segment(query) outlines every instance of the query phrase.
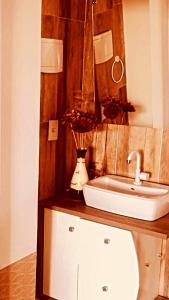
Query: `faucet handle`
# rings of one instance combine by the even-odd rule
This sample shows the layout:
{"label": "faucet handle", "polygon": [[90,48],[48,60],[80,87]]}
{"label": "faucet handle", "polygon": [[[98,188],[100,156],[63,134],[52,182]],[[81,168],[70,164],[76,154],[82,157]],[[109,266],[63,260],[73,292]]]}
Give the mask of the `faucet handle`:
{"label": "faucet handle", "polygon": [[141,172],[139,176],[140,178],[140,180],[145,180],[145,181],[149,180],[150,176],[150,173],[146,172]]}

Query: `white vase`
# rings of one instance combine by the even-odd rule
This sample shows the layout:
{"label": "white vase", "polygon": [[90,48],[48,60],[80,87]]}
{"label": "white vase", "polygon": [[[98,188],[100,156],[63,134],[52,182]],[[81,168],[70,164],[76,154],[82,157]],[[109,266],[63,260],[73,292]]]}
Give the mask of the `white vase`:
{"label": "white vase", "polygon": [[72,195],[77,199],[83,199],[83,185],[88,182],[89,179],[86,167],[85,158],[85,157],[87,150],[86,148],[81,148],[83,149],[77,149],[77,161],[76,165],[75,170],[72,177],[70,186],[72,193],[73,191]]}

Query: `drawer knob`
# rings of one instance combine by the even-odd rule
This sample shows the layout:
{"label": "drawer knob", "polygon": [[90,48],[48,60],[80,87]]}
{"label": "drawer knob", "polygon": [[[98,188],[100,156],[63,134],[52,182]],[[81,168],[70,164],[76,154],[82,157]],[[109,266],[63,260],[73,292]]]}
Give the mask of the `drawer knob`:
{"label": "drawer knob", "polygon": [[72,226],[69,227],[69,232],[74,232],[75,228]]}
{"label": "drawer knob", "polygon": [[110,239],[106,238],[105,240],[104,238],[104,243],[107,244],[111,243],[110,242]]}
{"label": "drawer knob", "polygon": [[107,292],[108,290],[108,286],[103,286],[102,288],[103,292]]}

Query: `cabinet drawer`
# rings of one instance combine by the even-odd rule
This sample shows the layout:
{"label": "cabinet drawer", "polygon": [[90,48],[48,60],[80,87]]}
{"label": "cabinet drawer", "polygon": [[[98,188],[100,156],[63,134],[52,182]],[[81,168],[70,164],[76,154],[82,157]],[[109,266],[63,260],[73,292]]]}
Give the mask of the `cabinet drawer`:
{"label": "cabinet drawer", "polygon": [[106,300],[119,299],[114,292],[114,290],[111,282],[106,278],[99,278],[97,268],[95,269],[91,268],[87,270],[81,269],[80,267],[79,272],[79,278],[78,295],[78,299],[83,300],[90,300],[88,299],[97,300],[101,300],[105,299]]}
{"label": "cabinet drawer", "polygon": [[74,260],[76,260],[76,254],[79,254],[78,253],[76,245],[78,242],[79,226],[79,222],[80,218],[78,217],[63,213],[48,209],[45,209],[44,228],[44,255],[47,251],[50,253],[56,252],[58,256],[60,255],[66,259],[68,252],[69,254],[69,259]]}
{"label": "cabinet drawer", "polygon": [[126,254],[128,251],[128,256],[130,256],[130,249],[126,247],[129,242],[133,248],[134,244],[131,232],[117,228],[84,220],[81,220],[81,224],[80,229],[81,233],[80,235],[81,239],[80,241],[82,249],[85,249],[85,254],[92,262],[100,256],[106,265],[106,262],[110,263],[113,255],[113,260],[118,260],[119,253],[123,254],[125,249]]}
{"label": "cabinet drawer", "polygon": [[79,233],[79,222],[80,218],[78,217],[63,213],[59,212],[56,212],[57,216],[56,225],[55,223],[54,230],[54,234],[58,235],[57,236],[57,240],[59,241],[59,245],[61,246],[68,247],[67,249],[69,249],[69,253],[75,254],[76,250],[74,248],[74,244],[78,242],[77,240]]}
{"label": "cabinet drawer", "polygon": [[127,231],[84,220],[81,220],[81,257],[79,265],[79,299],[87,300],[88,299],[96,300],[103,299],[136,300],[137,294],[139,287],[139,275],[137,257],[133,240],[131,233]]}
{"label": "cabinet drawer", "polygon": [[[78,292],[79,298],[77,299],[84,300],[90,300],[88,299],[97,300],[104,300],[102,299],[111,300],[115,299],[120,300],[137,300],[138,286],[136,284],[133,290],[133,284],[131,284],[132,279],[133,279],[132,275],[127,277],[127,280],[123,281],[122,275],[118,281],[116,276],[114,276],[116,272],[111,269],[107,270],[107,272],[103,272],[102,268],[98,265],[93,265],[87,268],[85,265],[80,265],[79,268]],[[125,286],[123,285],[125,281]]]}

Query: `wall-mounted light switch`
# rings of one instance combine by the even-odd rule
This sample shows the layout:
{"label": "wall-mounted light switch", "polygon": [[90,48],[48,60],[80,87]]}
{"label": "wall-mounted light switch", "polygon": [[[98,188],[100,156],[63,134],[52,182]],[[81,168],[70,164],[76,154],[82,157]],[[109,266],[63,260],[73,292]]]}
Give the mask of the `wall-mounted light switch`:
{"label": "wall-mounted light switch", "polygon": [[54,141],[58,139],[58,120],[49,120],[49,124],[48,135],[48,141]]}

